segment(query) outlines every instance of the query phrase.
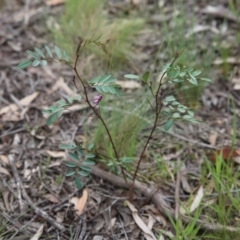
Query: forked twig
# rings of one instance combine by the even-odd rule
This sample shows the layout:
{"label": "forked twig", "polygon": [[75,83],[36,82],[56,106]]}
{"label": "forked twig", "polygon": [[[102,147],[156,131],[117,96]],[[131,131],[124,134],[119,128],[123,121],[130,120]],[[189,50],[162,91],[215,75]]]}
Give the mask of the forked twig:
{"label": "forked twig", "polygon": [[[129,190],[129,197],[131,202],[133,198],[133,189],[134,183],[136,179],[137,175],[138,172],[143,158],[146,150],[149,143],[152,138],[153,134],[155,131],[157,127],[158,120],[163,106],[162,101],[161,86],[163,85],[162,80],[163,82],[164,77],[167,73],[167,69],[166,71],[164,71],[161,77],[158,85],[157,90],[155,94],[155,109],[154,107],[155,115],[154,123],[153,125],[150,133],[145,144],[141,153],[135,169],[130,189]],[[169,66],[170,67],[175,63],[178,58],[180,54],[177,54],[172,62]]]}

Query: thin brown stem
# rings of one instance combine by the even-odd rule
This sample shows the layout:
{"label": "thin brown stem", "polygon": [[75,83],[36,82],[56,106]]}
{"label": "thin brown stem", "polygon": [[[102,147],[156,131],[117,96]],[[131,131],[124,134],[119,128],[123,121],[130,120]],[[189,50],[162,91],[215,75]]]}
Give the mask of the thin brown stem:
{"label": "thin brown stem", "polygon": [[[78,48],[77,55],[74,65],[73,69],[83,87],[83,89],[86,100],[87,103],[94,113],[96,115],[103,125],[107,134],[111,144],[116,158],[119,163],[120,161],[120,159],[115,145],[113,140],[109,129],[108,128],[106,123],[102,117],[101,114],[99,114],[96,108],[90,102],[88,97],[87,88],[83,80],[77,70],[77,63],[79,59],[80,55],[79,53],[79,49]],[[120,165],[121,172],[123,176],[126,183],[128,183],[126,175],[124,171],[124,168]]]}
{"label": "thin brown stem", "polygon": [[[133,198],[133,188],[135,180],[136,180],[137,174],[139,170],[140,165],[147,147],[157,126],[158,119],[162,109],[162,102],[161,104],[162,95],[160,92],[161,86],[163,85],[162,81],[167,72],[167,69],[162,75],[156,92],[155,97],[156,104],[155,107],[155,117],[153,126],[145,144],[139,158],[136,169],[135,169],[132,182],[129,193],[130,202]],[[171,67],[175,62],[179,56],[180,55],[176,56],[172,62],[169,67]]]}

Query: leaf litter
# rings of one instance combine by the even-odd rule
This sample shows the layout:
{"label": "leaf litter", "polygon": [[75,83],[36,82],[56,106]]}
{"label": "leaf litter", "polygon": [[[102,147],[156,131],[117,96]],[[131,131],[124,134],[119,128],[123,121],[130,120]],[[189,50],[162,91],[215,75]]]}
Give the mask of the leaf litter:
{"label": "leaf litter", "polygon": [[[61,98],[75,93],[71,84],[72,76],[68,69],[57,66],[47,66],[46,71],[40,68],[31,68],[26,71],[17,72],[15,67],[24,56],[22,53],[31,46],[41,46],[47,42],[42,37],[46,33],[43,26],[38,22],[45,14],[45,6],[43,2],[35,1],[23,4],[19,2],[2,10],[0,18],[2,31],[0,45],[1,63],[0,114],[0,165],[2,194],[0,200],[0,206],[2,211],[3,223],[8,223],[9,232],[8,239],[15,234],[11,229],[17,229],[17,237],[27,236],[31,239],[42,239],[60,234],[60,239],[69,239],[69,232],[65,230],[70,225],[77,236],[77,227],[81,226],[82,230],[78,235],[85,236],[91,233],[92,239],[100,238],[105,239],[154,239],[167,239],[174,236],[173,231],[169,231],[171,223],[161,210],[148,207],[144,200],[150,201],[153,199],[143,199],[141,194],[137,195],[133,203],[128,202],[128,207],[124,206],[124,191],[119,191],[119,187],[108,182],[103,178],[96,177],[89,178],[85,183],[89,192],[85,190],[76,192],[72,183],[65,180],[63,174],[65,170],[61,163],[66,159],[66,153],[58,150],[57,146],[64,141],[72,139],[72,133],[76,132],[76,136],[83,136],[82,130],[75,132],[80,119],[74,115],[75,111],[89,110],[84,104],[64,112],[61,121],[51,128],[47,127],[41,111],[44,107]],[[163,160],[162,165],[171,176],[167,180],[162,176],[156,175],[157,163],[148,155],[147,168],[142,168],[141,172],[145,174],[150,185],[159,184],[159,188],[163,190],[162,196],[169,204],[170,210],[175,208],[175,200],[174,191],[175,185],[176,159],[180,157],[185,158],[186,168],[181,178],[180,199],[181,203],[188,203],[189,212],[196,212],[202,204],[212,204],[216,201],[215,190],[216,186],[210,180],[204,187],[200,184],[199,169],[203,164],[206,151],[208,151],[214,162],[218,161],[217,155],[222,152],[225,159],[233,159],[235,164],[239,164],[239,146],[234,147],[233,152],[230,150],[232,134],[227,132],[227,127],[233,123],[234,110],[239,114],[239,89],[236,85],[236,80],[230,81],[226,78],[224,83],[220,81],[206,87],[201,98],[201,111],[197,114],[208,124],[198,125],[178,125],[172,135],[162,135],[160,129],[156,134],[154,141],[155,145],[154,150]],[[193,26],[186,26],[186,37],[201,37],[205,46],[213,47],[211,39],[213,35],[233,35],[239,20],[226,7],[220,6],[216,1],[216,7],[205,4],[201,6],[197,4],[196,13],[199,17],[199,22]],[[136,74],[141,74],[141,69],[147,70],[162,39],[161,33],[145,29],[140,37],[136,42],[137,49],[135,66]],[[163,14],[156,11],[149,18],[149,23],[159,28],[165,22],[173,26],[173,17],[179,15],[167,1],[159,1]],[[223,69],[227,63],[229,68],[239,66],[239,46],[229,50],[229,56],[223,59],[217,55],[212,64],[220,67],[214,75],[219,81],[224,78]],[[131,94],[142,86],[134,81],[120,81],[119,84]],[[146,6],[144,1],[134,1],[134,11],[144,8],[146,12],[154,7],[149,2]],[[110,10],[116,13],[124,9],[126,2],[113,1]],[[15,176],[8,159],[9,154],[14,157],[14,164],[19,175],[19,179]],[[22,215],[21,208],[22,200],[27,202],[27,213]],[[237,109],[227,107],[227,101],[231,96]],[[46,4],[53,6],[60,4],[64,1],[46,1]],[[180,144],[182,149],[181,153],[175,148],[179,142],[178,136],[183,137]],[[46,10],[55,17],[54,8]],[[24,23],[28,28],[28,35],[22,27]],[[186,6],[188,10],[192,9],[190,3],[186,2]],[[166,60],[166,56],[160,54],[160,60]],[[230,22],[226,26],[221,25],[225,20]],[[206,195],[210,195],[215,198],[208,200]],[[240,74],[237,70],[235,79],[239,78]],[[31,206],[26,199],[30,200],[35,203]],[[14,27],[14,31],[9,31],[9,27]],[[64,79],[60,76],[62,71],[64,75]],[[24,188],[27,195],[22,192]],[[71,199],[75,205],[70,204]],[[92,122],[88,119],[88,125]],[[33,206],[39,207],[34,210]]]}

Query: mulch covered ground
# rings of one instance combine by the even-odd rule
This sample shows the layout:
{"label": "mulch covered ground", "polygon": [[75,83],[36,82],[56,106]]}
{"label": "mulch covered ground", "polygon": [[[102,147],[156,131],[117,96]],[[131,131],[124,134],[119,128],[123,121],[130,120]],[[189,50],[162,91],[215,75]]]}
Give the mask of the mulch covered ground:
{"label": "mulch covered ground", "polygon": [[[166,234],[160,239],[167,239],[175,234],[165,212],[173,217],[177,214],[175,200],[178,195],[182,200],[187,199],[190,193],[198,191],[199,167],[205,158],[204,154],[224,147],[226,153],[231,144],[234,118],[237,119],[235,149],[236,156],[238,156],[240,104],[240,45],[234,42],[235,46],[226,60],[229,65],[229,76],[223,77],[221,60],[216,52],[216,58],[212,65],[214,72],[214,83],[206,87],[201,97],[197,117],[203,120],[203,124],[193,125],[178,123],[172,132],[160,136],[158,131],[155,137],[161,139],[163,147],[160,153],[164,160],[172,164],[180,159],[187,159],[176,176],[172,176],[168,183],[160,180],[151,182],[149,188],[145,183],[137,182],[135,189],[135,197],[132,203],[128,202],[123,203],[127,196],[126,185],[122,179],[109,174],[97,167],[93,167],[93,174],[84,180],[86,192],[76,190],[72,181],[64,177],[65,169],[63,162],[66,158],[65,152],[58,149],[59,144],[76,138],[80,141],[84,141],[83,124],[92,124],[74,112],[83,110],[86,116],[88,109],[85,105],[79,106],[70,112],[66,112],[60,120],[51,127],[47,126],[42,110],[53,102],[74,92],[74,88],[71,83],[73,74],[69,68],[54,64],[36,68],[30,67],[25,70],[17,70],[16,66],[26,57],[25,51],[48,43],[46,22],[49,16],[56,17],[64,6],[49,6],[42,1],[20,1],[10,0],[3,4],[0,14],[0,174],[0,204],[1,214],[0,234],[4,234],[2,239],[29,239],[35,235],[35,239],[114,239],[156,239],[160,230]],[[199,20],[198,27],[186,29],[186,33],[191,34],[205,33],[204,44],[211,46],[209,35],[214,31],[221,32],[221,37],[227,43],[239,28],[240,21],[227,8],[226,1],[216,1],[216,5],[211,6],[205,1],[199,1],[193,6]],[[149,67],[146,59],[151,59],[158,45],[158,34],[142,34],[142,39],[136,39],[136,46],[140,49],[135,70]],[[171,23],[172,5],[166,1],[158,1],[166,11],[164,16],[153,10],[152,1],[132,1],[134,7],[141,9],[144,3],[153,12],[149,22],[153,27],[164,21]],[[82,213],[78,215],[73,205],[80,205],[83,198],[88,200]],[[205,229],[216,229],[217,225],[205,224],[199,220],[199,224]],[[113,1],[108,7],[119,9],[119,1]],[[174,143],[182,143],[181,151],[174,150]],[[146,164],[142,168],[142,173],[151,166]],[[189,222],[188,218],[183,216],[184,221]],[[193,4],[185,5],[191,8]],[[223,30],[219,27],[227,26]],[[4,229],[1,233],[1,225]]]}

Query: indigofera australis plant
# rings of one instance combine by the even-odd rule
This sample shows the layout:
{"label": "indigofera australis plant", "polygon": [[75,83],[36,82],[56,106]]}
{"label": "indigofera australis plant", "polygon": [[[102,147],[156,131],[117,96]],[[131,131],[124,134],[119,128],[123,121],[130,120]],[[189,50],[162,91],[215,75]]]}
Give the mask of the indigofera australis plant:
{"label": "indigofera australis plant", "polygon": [[[177,101],[174,96],[163,97],[162,86],[169,83],[188,82],[197,86],[199,81],[212,81],[208,78],[200,77],[201,71],[195,70],[177,62],[181,52],[175,52],[173,49],[173,59],[171,63],[165,65],[161,73],[159,81],[152,79],[150,71],[145,72],[142,76],[131,74],[124,75],[125,78],[138,80],[143,82],[151,93],[152,99],[147,99],[155,116],[153,122],[152,127],[144,144],[137,161],[136,167],[133,172],[133,175],[130,179],[127,170],[129,165],[133,160],[127,156],[122,156],[118,151],[108,126],[100,111],[101,100],[105,94],[112,94],[117,97],[121,97],[121,93],[120,86],[116,83],[117,79],[113,76],[109,74],[98,76],[90,80],[84,79],[80,74],[77,68],[80,55],[83,49],[90,44],[94,44],[101,48],[107,55],[108,53],[106,46],[107,41],[101,41],[99,37],[84,40],[80,39],[76,51],[76,57],[74,61],[71,61],[67,53],[56,46],[51,50],[50,46],[45,46],[45,52],[36,47],[34,51],[27,50],[27,52],[31,59],[23,62],[18,65],[18,69],[23,69],[31,65],[35,67],[39,65],[45,66],[50,62],[56,62],[66,64],[74,71],[75,75],[73,82],[77,90],[78,94],[60,100],[43,111],[45,113],[49,114],[46,125],[50,125],[62,116],[63,110],[69,108],[70,106],[84,102],[87,103],[93,113],[102,124],[105,130],[114,153],[114,162],[119,169],[125,181],[130,187],[129,195],[130,201],[133,197],[133,186],[137,176],[146,149],[159,123],[159,119],[165,119],[164,130],[167,131],[172,127],[175,121],[181,120],[194,123],[200,122],[194,118],[194,112],[186,106]],[[81,145],[76,140],[72,143],[68,144],[62,144],[58,147],[69,151],[69,157],[73,160],[64,164],[71,170],[67,171],[66,176],[75,176],[75,185],[79,190],[82,186],[80,176],[86,177],[91,171],[91,165],[95,164],[94,159],[96,155],[93,143],[86,146]],[[90,98],[89,93],[93,88],[97,93],[93,99]],[[82,87],[80,92],[77,87],[76,78]]]}

